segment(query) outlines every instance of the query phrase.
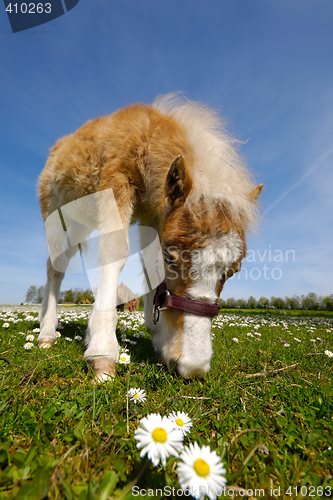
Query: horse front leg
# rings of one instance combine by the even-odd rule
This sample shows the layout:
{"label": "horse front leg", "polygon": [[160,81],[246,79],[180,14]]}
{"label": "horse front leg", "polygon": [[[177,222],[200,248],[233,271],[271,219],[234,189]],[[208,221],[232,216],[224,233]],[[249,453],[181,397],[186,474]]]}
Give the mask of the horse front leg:
{"label": "horse front leg", "polygon": [[110,380],[110,377],[115,377],[115,370],[119,355],[119,345],[116,337],[117,313],[117,288],[119,276],[122,269],[127,259],[123,260],[101,267],[100,272],[100,280],[95,301],[92,312],[90,317],[85,341],[87,346],[84,356],[93,369],[98,381]]}

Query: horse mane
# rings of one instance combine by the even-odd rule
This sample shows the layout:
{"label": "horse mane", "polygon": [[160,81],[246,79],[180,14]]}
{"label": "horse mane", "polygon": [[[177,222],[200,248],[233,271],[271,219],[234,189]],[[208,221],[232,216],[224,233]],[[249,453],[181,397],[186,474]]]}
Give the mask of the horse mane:
{"label": "horse mane", "polygon": [[250,199],[249,194],[255,187],[252,174],[244,163],[238,151],[239,141],[226,130],[225,123],[217,112],[200,103],[189,100],[180,94],[168,94],[156,98],[152,106],[162,113],[171,116],[186,130],[188,142],[192,150],[194,159],[193,164],[187,165],[192,179],[194,188],[186,200],[187,207],[191,214],[195,216],[198,210],[202,210],[203,200],[207,211],[213,211],[218,207],[236,224],[247,230],[257,230],[259,215],[258,204]]}

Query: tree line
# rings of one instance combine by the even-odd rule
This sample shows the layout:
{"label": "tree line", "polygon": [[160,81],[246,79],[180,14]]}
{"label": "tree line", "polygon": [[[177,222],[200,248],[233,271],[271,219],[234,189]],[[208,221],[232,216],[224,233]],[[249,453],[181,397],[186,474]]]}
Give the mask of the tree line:
{"label": "tree line", "polygon": [[[59,295],[59,303],[90,304],[94,303],[94,297],[92,291],[89,289],[84,290],[83,288],[75,288],[74,290],[70,289],[65,291],[61,291]],[[31,304],[39,304],[42,302],[45,286],[36,287],[35,285],[31,285],[26,293],[25,302]]]}
{"label": "tree line", "polygon": [[333,294],[326,296],[318,296],[314,293],[310,293],[306,296],[302,295],[301,296],[285,297],[285,299],[273,296],[269,299],[265,297],[262,297],[258,300],[251,296],[249,297],[247,301],[243,299],[239,299],[229,298],[225,300],[221,299],[219,301],[220,308],[235,309],[279,309],[302,310],[320,310],[333,311]]}
{"label": "tree line", "polygon": [[[258,300],[251,296],[246,300],[230,298],[226,299],[220,299],[219,304],[221,308],[234,309],[280,309],[303,310],[320,310],[333,311],[333,294],[326,296],[318,296],[314,293],[310,293],[306,296],[297,296],[281,298],[272,296],[270,299],[262,297]],[[75,288],[60,292],[59,303],[90,304],[94,303],[94,296],[90,289]],[[40,304],[42,301],[45,286],[38,287],[33,285],[27,291],[25,299],[26,303]],[[143,298],[139,297],[141,307],[143,304]]]}

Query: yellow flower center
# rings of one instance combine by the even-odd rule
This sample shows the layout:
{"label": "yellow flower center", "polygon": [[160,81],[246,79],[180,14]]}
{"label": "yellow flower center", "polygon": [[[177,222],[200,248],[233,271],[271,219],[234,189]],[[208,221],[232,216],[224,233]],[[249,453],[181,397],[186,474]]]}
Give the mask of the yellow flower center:
{"label": "yellow flower center", "polygon": [[175,421],[178,426],[182,426],[184,425],[184,421],[182,419],[178,418],[175,420]]}
{"label": "yellow flower center", "polygon": [[210,471],[210,467],[208,463],[202,459],[200,458],[196,460],[194,464],[194,469],[196,473],[200,476],[204,477],[208,475]]}
{"label": "yellow flower center", "polygon": [[157,442],[164,443],[167,439],[167,432],[162,428],[155,428],[153,432],[152,431],[152,436],[156,443]]}
{"label": "yellow flower center", "polygon": [[122,356],[120,359],[123,361],[127,360],[126,359],[126,356]]}
{"label": "yellow flower center", "polygon": [[141,396],[137,393],[135,394],[134,395],[135,398],[139,398]]}

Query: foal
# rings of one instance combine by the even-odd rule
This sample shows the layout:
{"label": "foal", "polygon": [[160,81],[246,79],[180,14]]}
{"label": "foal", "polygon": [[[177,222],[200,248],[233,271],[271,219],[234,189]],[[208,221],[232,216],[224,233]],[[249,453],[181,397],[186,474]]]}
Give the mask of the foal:
{"label": "foal", "polygon": [[[87,332],[85,357],[93,368],[98,379],[102,381],[114,376],[119,350],[115,333],[117,321],[116,305],[118,279],[128,254],[128,227],[136,222],[155,229],[161,242],[165,278],[154,299],[155,289],[144,296],[145,322],[155,349],[160,352],[169,368],[176,366],[179,374],[186,378],[200,377],[209,371],[212,354],[211,329],[212,316],[218,313],[217,303],[225,280],[240,269],[240,262],[246,253],[245,234],[257,224],[258,214],[257,199],[264,185],[254,186],[248,170],[242,163],[236,149],[236,141],[228,134],[216,113],[204,106],[170,95],[158,98],[152,105],[136,104],[88,122],[74,133],[60,139],[53,148],[39,180],[39,198],[49,246],[56,248],[61,255],[61,266],[53,260],[47,261],[47,286],[40,313],[41,330],[38,340],[40,347],[50,347],[55,340],[57,323],[56,305],[61,283],[68,263],[78,249],[77,243],[82,241],[96,228],[104,237],[100,239],[99,250],[100,280]],[[55,224],[49,224],[60,213],[61,224],[59,232],[66,228],[73,246],[60,244]],[[86,210],[79,210],[77,200],[87,200]],[[123,231],[123,238],[107,238],[116,231]],[[141,245],[146,245],[143,231]]]}

